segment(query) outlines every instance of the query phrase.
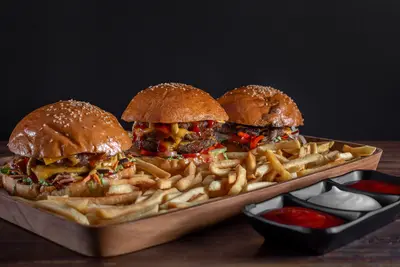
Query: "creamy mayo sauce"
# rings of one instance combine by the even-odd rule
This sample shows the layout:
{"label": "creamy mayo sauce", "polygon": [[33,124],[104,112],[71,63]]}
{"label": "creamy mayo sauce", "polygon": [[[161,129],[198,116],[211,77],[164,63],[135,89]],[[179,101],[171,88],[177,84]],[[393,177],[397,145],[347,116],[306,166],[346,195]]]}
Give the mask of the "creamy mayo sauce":
{"label": "creamy mayo sauce", "polygon": [[375,210],[381,208],[381,205],[374,199],[368,196],[360,194],[349,192],[343,191],[334,186],[333,186],[331,190],[327,192],[321,194],[310,198],[306,201],[316,204],[327,207],[346,210],[369,211]]}

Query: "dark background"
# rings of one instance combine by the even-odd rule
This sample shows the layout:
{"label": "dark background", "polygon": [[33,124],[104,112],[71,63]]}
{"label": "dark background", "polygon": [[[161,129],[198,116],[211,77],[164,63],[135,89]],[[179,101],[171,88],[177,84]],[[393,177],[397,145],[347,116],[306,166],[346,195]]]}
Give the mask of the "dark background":
{"label": "dark background", "polygon": [[45,104],[69,98],[89,101],[113,113],[119,117],[130,100],[141,89],[161,82],[174,81],[189,83],[205,90],[217,97],[227,90],[246,84],[271,85],[288,93],[298,104],[305,118],[304,134],[350,140],[400,140],[398,122],[400,67],[400,1],[299,1],[117,1],[57,1],[1,1],[0,63],[3,68],[0,81],[1,95],[1,118],[0,139],[7,139],[14,126],[25,114]]}

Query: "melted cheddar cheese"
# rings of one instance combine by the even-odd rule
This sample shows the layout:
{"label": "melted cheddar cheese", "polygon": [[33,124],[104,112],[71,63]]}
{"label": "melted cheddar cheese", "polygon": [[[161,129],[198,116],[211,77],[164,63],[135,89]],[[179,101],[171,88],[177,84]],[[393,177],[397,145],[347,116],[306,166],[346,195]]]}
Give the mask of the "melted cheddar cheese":
{"label": "melted cheddar cheese", "polygon": [[85,166],[79,167],[71,167],[55,166],[49,165],[51,166],[40,165],[34,166],[36,167],[31,168],[32,172],[40,179],[47,179],[52,176],[59,173],[74,173],[81,174],[87,172],[89,172],[89,168]]}
{"label": "melted cheddar cheese", "polygon": [[[181,128],[180,129],[178,123],[173,123],[171,124],[170,125],[170,134],[167,136],[165,136],[165,139],[172,138],[174,142],[167,141],[163,141],[162,143],[166,148],[169,151],[175,150],[179,145],[182,141],[186,134],[191,133],[187,129]],[[139,129],[135,128],[135,124],[133,127],[135,132],[137,130],[139,134],[137,135],[142,136],[147,133],[151,132],[155,130],[154,124],[150,123],[149,122],[148,128],[141,128]]]}

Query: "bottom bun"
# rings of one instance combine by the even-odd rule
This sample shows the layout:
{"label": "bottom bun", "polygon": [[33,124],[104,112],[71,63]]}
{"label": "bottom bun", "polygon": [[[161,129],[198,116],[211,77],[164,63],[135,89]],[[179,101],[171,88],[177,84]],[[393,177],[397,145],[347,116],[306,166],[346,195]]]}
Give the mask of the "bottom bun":
{"label": "bottom bun", "polygon": [[[90,188],[86,182],[80,181],[72,183],[65,187],[61,189],[57,189],[53,186],[42,187],[38,184],[29,185],[18,183],[15,177],[10,176],[2,174],[0,175],[1,183],[4,189],[11,195],[17,196],[32,200],[46,199],[48,195],[55,196],[62,196],[67,195],[71,197],[93,197],[104,196],[108,189],[108,186],[102,186],[97,184],[93,184]],[[105,181],[105,184],[109,184],[109,183]]]}

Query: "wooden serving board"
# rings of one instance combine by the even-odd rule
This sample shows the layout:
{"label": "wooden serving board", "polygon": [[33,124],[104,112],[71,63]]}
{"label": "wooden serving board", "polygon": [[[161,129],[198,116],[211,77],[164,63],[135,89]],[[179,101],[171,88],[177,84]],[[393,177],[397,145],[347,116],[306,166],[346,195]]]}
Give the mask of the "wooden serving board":
{"label": "wooden serving board", "polygon": [[[378,148],[373,155],[346,163],[342,165],[275,185],[235,196],[215,199],[200,205],[134,221],[120,224],[104,226],[84,226],[49,213],[34,208],[22,202],[16,201],[3,190],[0,191],[0,217],[12,223],[81,254],[92,256],[106,257],[119,255],[136,251],[174,240],[188,233],[219,222],[240,213],[243,207],[248,204],[262,201],[283,193],[307,186],[322,180],[340,175],[357,169],[376,170],[383,151]],[[336,141],[334,149],[341,149],[344,143],[354,146],[361,145],[348,142]],[[328,141],[328,139],[305,137],[310,141]]]}

